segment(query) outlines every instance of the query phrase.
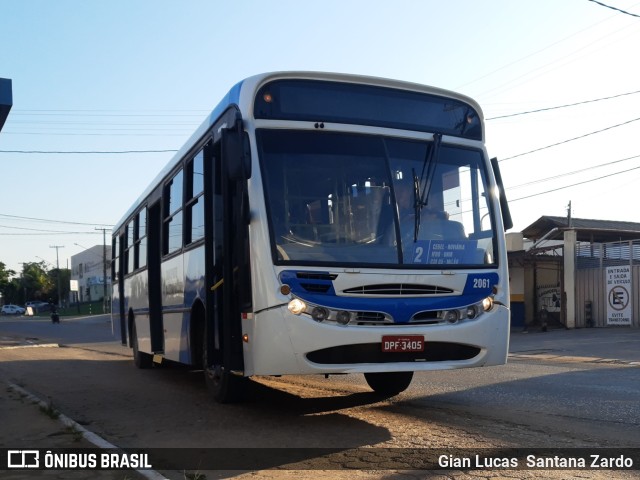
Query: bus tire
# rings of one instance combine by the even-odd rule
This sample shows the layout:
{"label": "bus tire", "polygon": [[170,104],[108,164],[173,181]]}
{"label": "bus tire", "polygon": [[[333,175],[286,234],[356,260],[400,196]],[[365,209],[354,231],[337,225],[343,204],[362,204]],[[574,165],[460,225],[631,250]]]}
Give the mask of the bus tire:
{"label": "bus tire", "polygon": [[364,373],[365,380],[374,392],[385,395],[395,395],[407,389],[412,381],[413,372],[381,372],[379,373]]}
{"label": "bus tire", "polygon": [[135,366],[140,369],[150,369],[153,365],[153,358],[151,354],[140,352],[138,342],[137,332],[134,319],[132,323],[132,339],[133,357]]}
{"label": "bus tire", "polygon": [[235,375],[226,370],[220,365],[210,365],[207,359],[206,335],[203,340],[204,341],[203,350],[203,366],[205,382],[209,392],[216,402],[224,404],[227,403],[237,403],[243,401],[246,394],[247,378]]}

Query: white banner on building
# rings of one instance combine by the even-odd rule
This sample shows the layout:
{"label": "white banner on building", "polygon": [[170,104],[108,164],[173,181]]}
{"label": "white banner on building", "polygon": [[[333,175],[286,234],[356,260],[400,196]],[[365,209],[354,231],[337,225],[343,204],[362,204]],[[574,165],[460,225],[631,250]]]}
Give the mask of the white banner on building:
{"label": "white banner on building", "polygon": [[631,303],[632,287],[632,275],[630,266],[626,266],[606,267],[605,276],[607,300],[607,325],[631,325],[632,307]]}

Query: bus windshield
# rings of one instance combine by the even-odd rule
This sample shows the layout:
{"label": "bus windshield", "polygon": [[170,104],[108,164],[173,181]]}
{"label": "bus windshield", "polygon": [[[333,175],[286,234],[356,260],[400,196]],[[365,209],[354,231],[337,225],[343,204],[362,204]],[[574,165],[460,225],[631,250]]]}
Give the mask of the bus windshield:
{"label": "bus windshield", "polygon": [[495,265],[495,235],[482,151],[442,143],[434,156],[430,154],[435,142],[348,133],[261,129],[256,131],[275,263],[283,265],[370,266],[424,268],[465,268]]}

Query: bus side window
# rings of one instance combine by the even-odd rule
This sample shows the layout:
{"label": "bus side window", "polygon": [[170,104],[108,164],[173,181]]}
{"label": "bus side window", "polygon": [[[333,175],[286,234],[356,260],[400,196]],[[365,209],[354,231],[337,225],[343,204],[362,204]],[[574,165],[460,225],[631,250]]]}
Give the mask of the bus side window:
{"label": "bus side window", "polygon": [[147,210],[145,206],[138,214],[138,234],[136,242],[136,254],[137,268],[142,268],[146,266],[147,262]]}
{"label": "bus side window", "polygon": [[203,238],[205,233],[204,226],[204,221],[205,217],[204,210],[204,155],[202,150],[188,163],[187,170],[187,181],[185,209],[186,218],[185,235],[185,245],[195,242]]}
{"label": "bus side window", "polygon": [[164,196],[164,205],[163,240],[163,255],[171,254],[182,247],[183,227],[183,214],[182,210],[183,194],[183,171],[179,170],[170,182],[165,185]]}

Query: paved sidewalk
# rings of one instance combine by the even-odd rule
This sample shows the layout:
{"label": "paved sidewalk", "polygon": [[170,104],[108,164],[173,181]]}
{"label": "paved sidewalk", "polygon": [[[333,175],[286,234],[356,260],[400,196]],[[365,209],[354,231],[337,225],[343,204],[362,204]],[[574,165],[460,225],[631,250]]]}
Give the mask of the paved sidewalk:
{"label": "paved sidewalk", "polygon": [[[0,391],[0,409],[3,413],[2,417],[2,428],[0,436],[0,448],[21,449],[61,449],[65,448],[76,449],[96,448],[96,445],[88,440],[80,429],[72,425],[65,425],[61,420],[61,415],[55,409],[53,405],[38,405],[34,399],[29,397],[23,392],[13,387],[11,383],[4,382]],[[33,478],[60,479],[82,479],[86,478],[110,480],[148,480],[153,477],[145,476],[134,470],[93,470],[89,471],[75,470],[32,470],[24,469],[2,470],[4,464],[0,469],[0,477],[6,480],[25,480]]]}
{"label": "paved sidewalk", "polygon": [[510,355],[515,357],[532,356],[547,359],[612,363],[626,363],[640,366],[640,328],[610,327],[608,328],[586,328],[569,330],[563,329],[551,329],[546,332],[536,331],[523,332],[519,331],[512,331],[510,342]]}

